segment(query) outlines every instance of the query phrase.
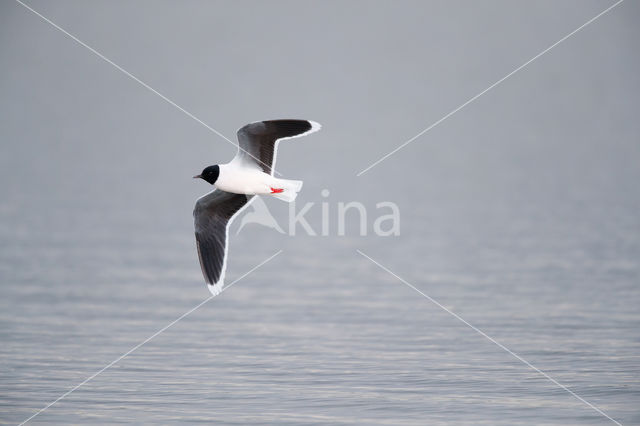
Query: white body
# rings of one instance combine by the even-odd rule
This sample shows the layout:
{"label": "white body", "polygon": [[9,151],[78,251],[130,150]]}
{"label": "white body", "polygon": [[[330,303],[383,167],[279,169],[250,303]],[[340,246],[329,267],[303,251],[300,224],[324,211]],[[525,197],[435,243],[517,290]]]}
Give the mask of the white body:
{"label": "white body", "polygon": [[271,187],[273,187],[273,177],[263,172],[256,167],[252,167],[233,161],[229,163],[219,165],[219,175],[214,185],[219,189],[228,192],[240,194],[266,194],[271,193]]}
{"label": "white body", "polygon": [[[279,179],[265,173],[258,167],[251,164],[241,161],[234,160],[226,164],[219,165],[219,175],[214,186],[223,191],[240,194],[257,195],[269,194],[286,201],[293,201],[300,190],[302,186],[302,181]],[[277,193],[273,193],[273,189],[283,189],[284,191]]]}

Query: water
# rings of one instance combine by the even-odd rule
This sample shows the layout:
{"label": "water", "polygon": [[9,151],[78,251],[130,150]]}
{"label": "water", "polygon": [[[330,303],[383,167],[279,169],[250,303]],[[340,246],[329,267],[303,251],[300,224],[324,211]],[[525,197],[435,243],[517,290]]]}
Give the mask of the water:
{"label": "water", "polygon": [[[51,4],[34,2],[34,6],[230,137],[239,126],[257,118],[306,117],[323,123],[323,131],[304,140],[290,141],[279,150],[278,169],[288,178],[306,181],[299,203],[316,202],[307,219],[318,233],[322,224],[320,202],[329,202],[331,219],[328,237],[287,236],[251,223],[232,238],[228,283],[276,253],[282,253],[33,419],[50,424],[119,423],[330,424],[613,424],[598,413],[355,251],[363,252],[623,424],[640,424],[640,191],[638,101],[637,25],[638,5],[628,2],[361,177],[356,173],[605,8],[600,2],[512,4],[488,3],[479,11],[470,3],[409,3],[403,8],[352,3],[336,14],[334,5],[253,4],[255,15],[232,3],[178,9],[168,4]],[[191,214],[194,200],[209,188],[190,178],[206,165],[232,158],[234,148],[24,10],[8,2],[1,6],[0,192],[0,423],[18,424],[209,297],[197,261]],[[345,236],[337,236],[337,201],[360,201],[367,206],[369,232],[376,215],[376,202],[395,201],[402,212],[400,237],[359,236],[352,216]],[[275,219],[286,230],[287,205],[277,200],[266,200]],[[291,14],[309,19],[291,22]]]}
{"label": "water", "polygon": [[[638,270],[637,215],[617,208],[617,221],[609,222],[610,209],[588,209],[565,205],[568,211],[519,213],[518,208],[458,209],[450,204],[428,207],[426,201],[404,217],[403,236],[395,239],[347,237],[286,237],[250,224],[233,241],[229,275],[231,281],[281,248],[283,253],[37,417],[37,421],[50,423],[177,422],[271,423],[474,424],[603,424],[604,418],[394,278],[354,252],[357,247],[626,425],[638,422]],[[15,209],[3,208],[2,247],[2,421],[17,424],[209,296],[202,284],[190,228],[189,204],[178,208],[184,216],[172,225],[156,218],[153,225],[124,210],[120,202],[90,204],[78,209],[70,199],[42,217],[33,202],[14,194]]]}

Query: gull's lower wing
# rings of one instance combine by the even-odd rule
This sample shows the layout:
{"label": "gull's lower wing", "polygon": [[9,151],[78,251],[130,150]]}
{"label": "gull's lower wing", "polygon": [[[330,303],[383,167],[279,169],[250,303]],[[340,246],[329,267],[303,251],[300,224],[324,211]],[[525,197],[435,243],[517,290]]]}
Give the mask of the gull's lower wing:
{"label": "gull's lower wing", "polygon": [[238,130],[237,135],[239,143],[239,149],[234,161],[241,160],[245,162],[252,163],[261,168],[264,173],[271,174],[275,165],[277,146],[277,141],[282,139],[300,137],[318,130],[322,127],[318,123],[306,120],[283,119],[279,120],[262,121],[248,124]]}
{"label": "gull's lower wing", "polygon": [[233,219],[252,199],[254,195],[235,194],[219,190],[215,190],[198,199],[193,212],[197,247],[202,272],[206,281],[210,286],[210,290],[215,294],[221,291],[223,285],[228,247],[228,227]]}

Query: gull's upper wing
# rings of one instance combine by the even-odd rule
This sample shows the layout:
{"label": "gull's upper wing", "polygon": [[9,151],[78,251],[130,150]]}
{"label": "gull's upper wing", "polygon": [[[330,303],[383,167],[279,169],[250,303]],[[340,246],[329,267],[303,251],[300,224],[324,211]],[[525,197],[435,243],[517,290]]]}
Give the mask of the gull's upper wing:
{"label": "gull's upper wing", "polygon": [[237,135],[239,143],[239,149],[234,161],[239,160],[260,167],[262,171],[268,174],[273,174],[273,169],[275,165],[275,159],[277,148],[277,141],[281,139],[299,137],[319,130],[321,126],[313,121],[284,119],[278,120],[262,121],[248,124],[238,130]]}
{"label": "gull's upper wing", "polygon": [[195,233],[199,258],[202,271],[212,293],[216,294],[220,292],[222,288],[224,277],[228,244],[228,227],[234,216],[252,200],[253,195],[235,194],[219,190],[215,190],[198,199],[195,205],[194,212]]}

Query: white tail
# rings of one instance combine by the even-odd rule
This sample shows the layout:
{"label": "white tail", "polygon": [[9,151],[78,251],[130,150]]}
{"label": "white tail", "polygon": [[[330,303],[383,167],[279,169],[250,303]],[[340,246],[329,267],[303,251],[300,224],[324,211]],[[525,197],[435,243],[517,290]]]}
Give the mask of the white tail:
{"label": "white tail", "polygon": [[294,201],[302,187],[304,181],[293,180],[277,179],[275,183],[278,188],[284,189],[284,192],[272,194],[274,197],[282,200],[288,202]]}

